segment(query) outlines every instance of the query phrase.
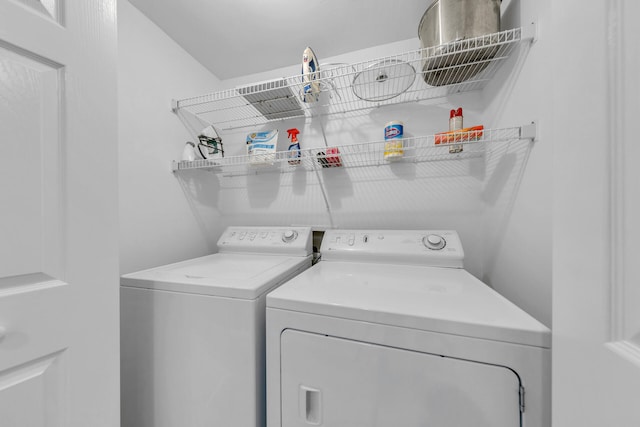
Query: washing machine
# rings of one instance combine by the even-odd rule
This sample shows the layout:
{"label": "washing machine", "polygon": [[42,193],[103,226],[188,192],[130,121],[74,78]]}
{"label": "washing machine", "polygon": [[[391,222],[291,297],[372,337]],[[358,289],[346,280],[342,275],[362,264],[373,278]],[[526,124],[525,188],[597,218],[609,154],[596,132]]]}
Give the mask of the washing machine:
{"label": "washing machine", "polygon": [[317,425],[328,427],[400,426],[405,427],[550,427],[550,354],[551,338],[549,329],[463,269],[464,253],[458,234],[453,231],[327,230],[322,240],[320,262],[267,295],[267,427],[287,427]]}
{"label": "washing machine", "polygon": [[218,252],[211,255],[124,275],[121,279],[121,400],[123,427],[195,427],[228,426],[264,427],[265,421],[265,297],[268,292],[312,265],[312,230],[304,227],[228,227],[218,241]]}

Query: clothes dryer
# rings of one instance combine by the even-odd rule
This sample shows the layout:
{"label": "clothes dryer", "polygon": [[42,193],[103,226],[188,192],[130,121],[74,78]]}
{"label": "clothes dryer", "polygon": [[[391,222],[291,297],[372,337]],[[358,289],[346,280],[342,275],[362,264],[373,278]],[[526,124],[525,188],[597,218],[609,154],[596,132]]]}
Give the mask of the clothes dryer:
{"label": "clothes dryer", "polygon": [[347,426],[460,427],[550,427],[550,330],[463,269],[464,252],[457,233],[450,231],[346,231],[330,230],[325,233],[321,247],[321,261],[267,295],[267,401],[268,427],[287,427],[317,425],[329,427]]}
{"label": "clothes dryer", "polygon": [[265,426],[265,294],[312,265],[312,233],[310,228],[250,227],[228,227],[218,241],[218,253],[169,265],[124,275],[121,280],[121,317],[122,427],[177,427],[244,426],[261,427]]}

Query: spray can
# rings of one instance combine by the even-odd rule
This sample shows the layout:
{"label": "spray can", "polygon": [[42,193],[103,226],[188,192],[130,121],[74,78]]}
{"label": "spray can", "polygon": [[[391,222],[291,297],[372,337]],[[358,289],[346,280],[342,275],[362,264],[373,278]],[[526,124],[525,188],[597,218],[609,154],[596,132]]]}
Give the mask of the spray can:
{"label": "spray can", "polygon": [[[449,126],[449,131],[459,130],[463,128],[463,112],[461,107],[456,110],[451,109],[450,113]],[[463,151],[463,145],[459,144],[449,146],[449,153],[452,154],[459,153]]]}
{"label": "spray can", "polygon": [[386,124],[384,130],[385,147],[384,152],[384,160],[396,160],[401,158],[404,154],[403,145],[403,122],[399,121],[391,121]]}
{"label": "spray can", "polygon": [[289,158],[288,163],[292,165],[296,165],[301,163],[300,156],[301,158],[300,144],[298,140],[297,135],[301,132],[296,128],[292,128],[287,130],[288,138],[290,138],[290,144],[288,148],[288,152],[289,152],[288,156]]}

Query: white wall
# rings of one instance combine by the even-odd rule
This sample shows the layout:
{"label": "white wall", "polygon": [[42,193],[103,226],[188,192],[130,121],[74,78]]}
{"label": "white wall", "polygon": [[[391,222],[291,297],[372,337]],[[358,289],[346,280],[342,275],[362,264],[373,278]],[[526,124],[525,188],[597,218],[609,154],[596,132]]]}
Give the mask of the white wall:
{"label": "white wall", "polygon": [[526,27],[531,22],[536,21],[538,40],[517,59],[514,67],[499,75],[485,91],[484,95],[487,106],[482,113],[485,123],[490,122],[496,127],[524,124],[535,121],[537,125],[537,139],[528,151],[526,147],[514,148],[501,159],[493,181],[500,182],[500,176],[514,165],[521,165],[522,176],[518,177],[516,167],[508,179],[502,178],[502,192],[492,195],[496,189],[488,188],[484,241],[487,249],[484,254],[482,279],[546,325],[551,326],[552,301],[551,297],[552,289],[551,269],[552,265],[552,169],[554,140],[550,130],[553,119],[553,105],[550,94],[553,74],[550,70],[551,58],[554,42],[551,36],[550,0],[514,0],[509,2],[503,2],[503,24],[510,28],[520,26]]}
{"label": "white wall", "polygon": [[[184,183],[171,172],[170,161],[180,159],[185,142],[191,138],[179,119],[170,110],[171,99],[190,96],[217,90],[218,79],[197,62],[127,1],[120,0],[118,4],[119,62],[119,86],[120,240],[120,258],[121,274],[206,254],[214,251],[219,228],[215,220],[217,207],[205,183]],[[185,193],[198,193],[198,198],[185,197]]]}

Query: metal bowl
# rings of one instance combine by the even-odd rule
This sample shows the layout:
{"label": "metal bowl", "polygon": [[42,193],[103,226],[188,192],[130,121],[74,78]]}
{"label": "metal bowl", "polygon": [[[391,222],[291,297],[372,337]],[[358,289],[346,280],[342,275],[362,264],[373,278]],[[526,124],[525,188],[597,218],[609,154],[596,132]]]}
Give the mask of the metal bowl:
{"label": "metal bowl", "polygon": [[426,83],[433,86],[440,86],[459,83],[470,79],[485,69],[498,50],[497,46],[484,47],[492,42],[483,37],[500,31],[500,10],[501,0],[435,0],[423,15],[418,30],[424,59],[423,70],[423,76]]}

